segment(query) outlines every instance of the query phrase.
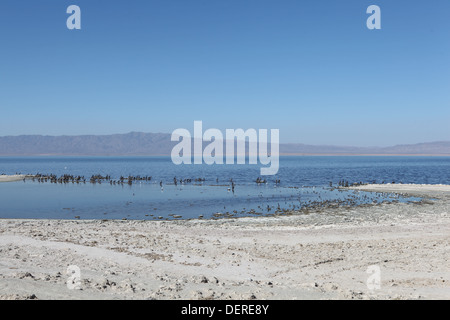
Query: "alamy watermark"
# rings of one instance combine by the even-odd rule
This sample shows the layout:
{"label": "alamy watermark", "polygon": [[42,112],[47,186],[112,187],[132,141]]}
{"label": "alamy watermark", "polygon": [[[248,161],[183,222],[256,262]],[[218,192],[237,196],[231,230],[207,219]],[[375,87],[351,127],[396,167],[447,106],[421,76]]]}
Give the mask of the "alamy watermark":
{"label": "alamy watermark", "polygon": [[380,290],[381,286],[381,270],[379,266],[377,265],[372,265],[367,268],[366,273],[370,274],[370,275],[367,279],[366,283],[367,287],[370,291]]}
{"label": "alamy watermark", "polygon": [[81,28],[81,10],[79,6],[75,5],[71,5],[66,9],[67,14],[71,15],[67,18],[66,25],[69,30],[80,30]]}
{"label": "alamy watermark", "polygon": [[371,14],[368,18],[366,22],[366,25],[369,30],[372,30],[377,29],[377,30],[381,29],[381,10],[379,6],[375,5],[371,5],[367,8],[366,12],[367,14]]}
{"label": "alamy watermark", "polygon": [[[173,148],[171,154],[172,162],[177,165],[184,164],[200,164],[204,163],[209,165],[214,164],[246,164],[246,158],[248,157],[248,164],[258,164],[258,160],[261,165],[267,166],[260,169],[260,175],[276,175],[279,169],[279,129],[270,129],[270,153],[268,149],[269,142],[268,129],[248,129],[245,131],[242,129],[226,129],[225,136],[220,130],[212,128],[208,129],[204,132],[202,121],[194,121],[194,131],[193,138],[189,130],[181,128],[174,130],[171,137],[171,141],[180,141]],[[203,147],[203,142],[210,142],[204,148]]]}

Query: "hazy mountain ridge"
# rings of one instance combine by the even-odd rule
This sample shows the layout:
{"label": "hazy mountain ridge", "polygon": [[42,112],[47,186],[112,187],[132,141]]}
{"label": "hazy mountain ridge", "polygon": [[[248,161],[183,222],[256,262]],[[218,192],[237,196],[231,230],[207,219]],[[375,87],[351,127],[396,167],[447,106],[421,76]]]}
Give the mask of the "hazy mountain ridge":
{"label": "hazy mountain ridge", "polygon": [[[91,155],[102,156],[125,155],[170,155],[172,148],[178,142],[171,142],[171,134],[159,133],[150,133],[133,132],[125,134],[98,135],[60,136],[26,135],[0,137],[0,155],[9,156],[18,155]],[[363,147],[320,145],[312,145],[292,143],[280,144],[280,154],[287,154],[409,154],[450,154],[450,141],[433,142],[393,146],[389,147]],[[204,146],[209,143],[204,142]]]}
{"label": "hazy mountain ridge", "polygon": [[154,133],[149,134],[132,132],[127,134],[99,135],[67,136],[48,136],[36,135],[12,136],[0,137],[0,155],[148,155],[162,155],[169,154],[174,143],[170,141],[170,134]]}

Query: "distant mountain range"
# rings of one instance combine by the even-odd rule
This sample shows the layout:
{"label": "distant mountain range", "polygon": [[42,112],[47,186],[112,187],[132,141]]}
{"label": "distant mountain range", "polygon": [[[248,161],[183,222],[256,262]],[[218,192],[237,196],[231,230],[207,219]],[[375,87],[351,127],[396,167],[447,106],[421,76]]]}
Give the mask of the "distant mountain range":
{"label": "distant mountain range", "polygon": [[280,154],[329,154],[334,155],[352,154],[371,155],[369,154],[378,155],[450,155],[450,141],[441,141],[439,142],[434,142],[403,145],[398,145],[387,147],[361,147],[343,146],[321,145],[289,144],[280,144]]}
{"label": "distant mountain range", "polygon": [[[172,148],[178,143],[170,141],[171,134],[159,133],[148,133],[133,132],[125,134],[98,135],[60,136],[25,135],[19,136],[8,136],[0,137],[0,155],[5,156],[57,155],[82,155],[105,156],[132,155],[170,155]],[[388,147],[362,147],[319,145],[309,145],[296,143],[280,144],[280,154],[285,155],[350,155],[354,154],[363,155],[450,155],[450,141],[442,141],[404,145],[399,145]],[[204,147],[209,143],[204,142]]]}

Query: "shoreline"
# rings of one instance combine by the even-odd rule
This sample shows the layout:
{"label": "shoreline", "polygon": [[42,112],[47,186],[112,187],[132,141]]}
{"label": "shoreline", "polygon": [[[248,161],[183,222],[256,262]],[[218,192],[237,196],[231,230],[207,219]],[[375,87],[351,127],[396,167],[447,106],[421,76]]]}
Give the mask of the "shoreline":
{"label": "shoreline", "polygon": [[26,178],[28,176],[24,175],[0,175],[0,183],[5,182],[13,182],[22,180]]}
{"label": "shoreline", "polygon": [[440,184],[413,184],[389,183],[387,184],[371,184],[355,186],[351,186],[344,189],[358,190],[362,191],[375,192],[389,192],[398,194],[404,196],[416,196],[426,198],[438,198],[445,197],[450,195],[450,185]]}
{"label": "shoreline", "polygon": [[[450,299],[450,278],[448,248],[450,237],[450,186],[414,185],[366,185],[353,188],[375,189],[379,192],[405,192],[421,194],[437,200],[420,203],[395,203],[312,212],[308,214],[277,217],[257,217],[211,220],[146,221],[140,220],[64,220],[0,219],[0,299],[196,299],[446,299]],[[379,265],[381,272],[381,290],[371,290],[367,288],[368,266]],[[81,273],[80,291],[67,288],[67,266],[77,265]],[[320,215],[324,222],[317,225],[314,215]]]}

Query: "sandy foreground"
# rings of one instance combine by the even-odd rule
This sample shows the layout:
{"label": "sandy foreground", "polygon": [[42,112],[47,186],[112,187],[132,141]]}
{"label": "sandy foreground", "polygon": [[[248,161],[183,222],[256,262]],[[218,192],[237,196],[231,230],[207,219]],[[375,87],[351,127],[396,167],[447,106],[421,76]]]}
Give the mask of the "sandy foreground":
{"label": "sandy foreground", "polygon": [[[329,209],[301,215],[214,220],[162,221],[73,221],[51,220],[0,220],[0,298],[5,299],[332,299],[450,299],[450,186],[410,185],[369,185],[354,188],[382,192],[396,192],[428,197],[425,201],[406,204],[396,203],[350,208]],[[379,276],[379,289],[371,280]]]}

